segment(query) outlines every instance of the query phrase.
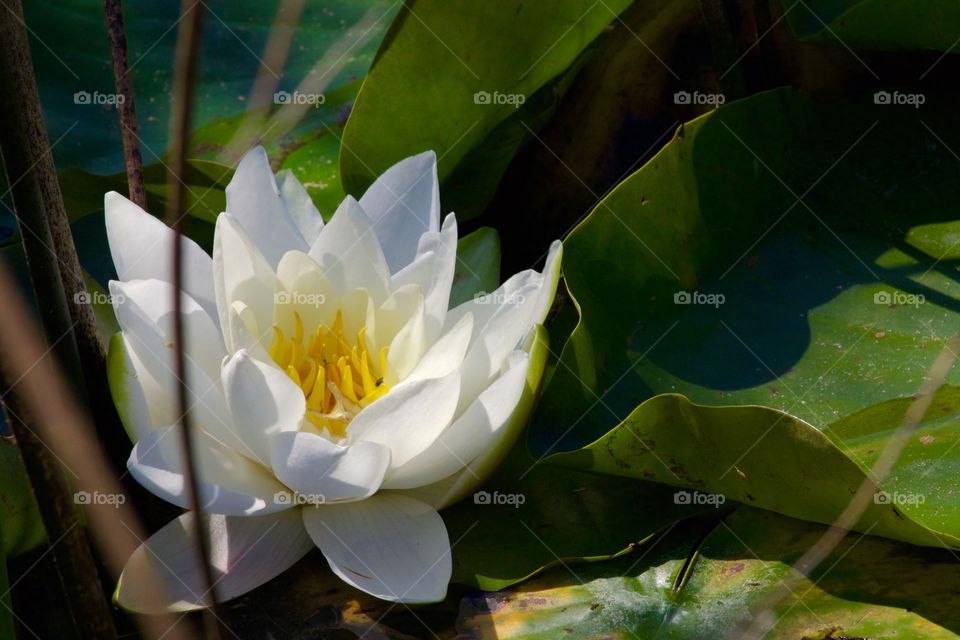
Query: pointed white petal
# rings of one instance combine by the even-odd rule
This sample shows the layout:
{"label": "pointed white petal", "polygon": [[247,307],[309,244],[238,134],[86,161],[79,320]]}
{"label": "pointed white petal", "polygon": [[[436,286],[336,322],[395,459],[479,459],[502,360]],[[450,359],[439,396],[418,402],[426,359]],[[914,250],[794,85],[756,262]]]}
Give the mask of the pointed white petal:
{"label": "pointed white petal", "polygon": [[318,236],[324,225],[322,217],[306,190],[300,182],[290,170],[282,170],[275,174],[281,196],[289,214],[306,242],[307,246],[311,246]]}
{"label": "pointed white petal", "polygon": [[[405,379],[421,359],[427,349],[426,324],[424,301],[419,289],[412,288],[411,304],[400,303],[400,308],[394,310],[394,321],[401,319],[405,321],[390,341],[387,356],[387,370],[383,378],[392,386]],[[383,315],[377,313],[377,327],[381,327]],[[383,339],[382,331],[377,337],[378,343]]]}
{"label": "pointed white petal", "polygon": [[271,441],[272,448],[271,463],[278,478],[291,489],[315,504],[327,504],[360,500],[368,497],[377,491],[389,464],[390,452],[386,447],[372,442],[361,442],[351,446],[341,446],[333,443],[321,436],[307,432],[284,432],[274,435]]}
{"label": "pointed white petal", "polygon": [[424,379],[442,377],[460,368],[473,334],[473,316],[470,312],[461,317],[459,321],[434,343],[420,360],[413,371],[404,378],[404,382],[411,382]]}
{"label": "pointed white petal", "polygon": [[309,255],[322,267],[327,278],[331,280],[341,294],[357,288],[365,288],[376,301],[381,302],[386,298],[389,285],[389,270],[376,235],[364,210],[356,200],[348,196],[341,204],[330,221],[310,248]]}
{"label": "pointed white petal", "polygon": [[275,267],[285,252],[292,250],[306,250],[308,246],[289,213],[277,185],[265,151],[260,145],[249,151],[241,160],[232,179],[226,189],[226,211],[238,220],[271,267]]}
{"label": "pointed white petal", "polygon": [[507,370],[498,377],[429,447],[397,469],[390,472],[383,484],[384,489],[408,489],[439,481],[462,468],[491,447],[515,410],[525,387],[529,356],[521,351],[515,351],[508,363]]}
{"label": "pointed white petal", "polygon": [[[220,444],[202,431],[196,430],[191,434],[201,505],[204,512],[238,516],[261,515],[289,508],[290,503],[276,500],[276,494],[286,492],[286,488],[262,466]],[[186,466],[183,460],[179,427],[168,427],[154,430],[142,437],[132,451],[127,463],[128,469],[138,482],[157,496],[182,508],[189,508],[190,501],[186,479]]]}
{"label": "pointed white petal", "polygon": [[539,324],[543,323],[553,303],[561,272],[563,248],[561,241],[555,240],[551,245],[542,273],[544,277],[533,314],[534,322]]}
{"label": "pointed white petal", "polygon": [[[148,406],[152,424],[167,425],[176,423],[179,417],[177,398],[178,383],[175,374],[174,350],[176,346],[172,336],[151,320],[145,311],[130,299],[114,306],[137,376]],[[193,360],[190,353],[185,353],[185,373],[188,386],[188,404],[194,419],[216,431],[210,433],[219,439],[224,435],[223,425],[230,424],[230,418],[219,382],[219,375],[212,377]],[[115,302],[123,300],[120,283],[110,282],[110,290]]]}
{"label": "pointed white petal", "polygon": [[302,390],[283,372],[275,365],[257,360],[245,351],[241,350],[225,363],[222,374],[225,394],[238,435],[263,465],[268,466],[271,457],[270,440],[273,435],[285,431],[297,431],[303,419],[306,405]]}
{"label": "pointed white petal", "polygon": [[[160,221],[118,193],[110,192],[105,195],[105,217],[107,236],[111,253],[118,277],[122,281],[137,279],[157,279],[170,282],[172,278],[172,243],[175,233]],[[193,240],[183,237],[183,261],[184,291],[199,303],[212,317],[216,317],[216,309],[211,258]]]}
{"label": "pointed white petal", "polygon": [[[111,281],[109,285],[113,306],[118,317],[127,317],[125,306],[133,305],[172,342],[174,338],[173,286],[165,281],[153,279],[149,280],[134,280],[123,282]],[[208,313],[189,295],[184,292],[181,296],[181,307],[187,355],[212,378],[217,378],[225,351],[220,331]]]}
{"label": "pointed white petal", "polygon": [[449,424],[453,417],[459,394],[460,381],[458,371],[441,378],[418,381],[399,385],[357,414],[347,428],[349,443],[375,442],[388,447],[391,452],[391,468],[399,467],[429,446]]}
{"label": "pointed white petal", "polygon": [[[250,311],[260,332],[268,332],[272,325],[274,297],[276,285],[274,272],[264,257],[254,245],[240,224],[229,214],[221,214],[218,218],[215,232],[213,258],[217,307],[223,335],[228,339],[236,333],[229,325],[231,316],[230,310],[236,300],[242,302]],[[238,345],[227,343],[227,350],[231,353],[239,349]]]}
{"label": "pointed white petal", "polygon": [[[206,528],[218,599],[225,602],[246,593],[279,575],[305,555],[314,545],[304,528],[299,510],[292,509],[274,514],[248,517],[211,515]],[[192,513],[185,513],[162,528],[137,549],[128,560],[117,586],[115,598],[119,605],[130,611],[142,613],[154,613],[188,611],[204,607],[207,601],[202,570],[197,556]],[[155,576],[166,591],[165,597],[156,597]]]}
{"label": "pointed white petal", "polygon": [[440,207],[439,192],[435,155],[432,150],[407,158],[394,165],[377,178],[362,197],[360,203],[369,215],[386,258],[390,273],[395,273],[412,261],[416,255],[419,238],[424,232],[439,230]]}
{"label": "pointed white petal", "polygon": [[425,502],[437,509],[442,509],[468,496],[488,479],[508,453],[516,444],[528,420],[544,375],[549,348],[549,337],[542,325],[537,325],[524,342],[523,351],[530,354],[527,368],[526,383],[519,402],[505,425],[497,431],[496,438],[484,452],[471,461],[468,467],[434,483],[402,491],[403,494]]}
{"label": "pointed white petal", "polygon": [[[496,309],[484,325],[475,329],[473,342],[469,348],[462,367],[463,383],[461,394],[461,408],[472,402],[500,370],[508,354],[519,347],[523,339],[530,331],[534,325],[533,313],[536,311],[541,275],[533,273],[534,280],[517,289],[513,295],[498,297],[495,293],[488,303],[471,300],[481,306],[492,306]],[[478,311],[474,305],[473,310]]]}
{"label": "pointed white petal", "polygon": [[455,215],[450,213],[445,220],[441,232],[429,232],[421,236],[416,257],[411,263],[392,276],[391,284],[394,289],[411,284],[419,286],[424,293],[426,316],[426,334],[429,342],[433,342],[441,332],[450,302],[450,294],[455,272],[457,244],[457,227]]}
{"label": "pointed white petal", "polygon": [[436,602],[444,598],[452,571],[450,545],[445,525],[437,512],[426,504],[405,496],[381,493],[359,502],[340,505],[327,505],[302,509],[306,530],[327,559],[333,571],[343,580],[361,590],[388,601],[414,603]]}

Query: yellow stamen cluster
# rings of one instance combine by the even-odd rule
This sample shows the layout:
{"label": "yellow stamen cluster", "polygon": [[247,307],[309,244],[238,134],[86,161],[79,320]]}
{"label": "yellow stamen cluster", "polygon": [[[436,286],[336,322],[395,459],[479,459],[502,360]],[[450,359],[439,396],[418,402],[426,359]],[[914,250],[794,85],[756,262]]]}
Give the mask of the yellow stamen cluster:
{"label": "yellow stamen cluster", "polygon": [[328,328],[320,324],[306,342],[300,314],[294,313],[294,335],[288,339],[277,325],[273,326],[274,338],[270,351],[271,357],[303,391],[307,404],[307,419],[320,430],[328,429],[333,436],[344,437],[350,419],[354,414],[385,394],[389,389],[382,377],[386,367],[387,347],[382,348],[379,353],[379,362],[373,364],[365,342],[366,326],[359,330],[355,344],[348,343],[344,332],[342,314],[338,310],[332,327]]}

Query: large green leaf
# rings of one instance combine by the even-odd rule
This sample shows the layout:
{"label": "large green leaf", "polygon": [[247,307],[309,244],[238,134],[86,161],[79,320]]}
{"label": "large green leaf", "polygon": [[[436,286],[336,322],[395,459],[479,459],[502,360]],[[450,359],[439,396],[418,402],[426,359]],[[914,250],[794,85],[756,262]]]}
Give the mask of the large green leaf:
{"label": "large green leaf", "polygon": [[[854,529],[921,545],[960,548],[960,505],[942,485],[944,475],[930,477],[914,472],[916,454],[924,454],[928,460],[948,455],[960,432],[957,418],[930,422],[918,434],[894,477],[878,486],[873,482],[865,465],[878,455],[888,434],[875,432],[876,411],[866,420],[855,421],[866,434],[857,451],[870,453],[865,462],[855,451],[845,452],[814,427],[780,411],[752,406],[710,407],[693,404],[681,395],[663,394],[646,401],[612,432],[582,450],[550,456],[548,462],[579,469],[660,482],[693,490],[676,494],[689,502],[733,500],[828,525],[837,519],[861,484],[870,483],[876,492]],[[946,390],[935,398],[937,409],[960,398],[955,390]],[[902,418],[902,407],[888,412]]]}
{"label": "large green leaf", "polygon": [[[665,545],[646,555],[632,554],[614,563],[558,569],[508,591],[467,596],[462,605],[457,630],[479,640],[543,640],[560,637],[583,638],[655,638],[700,639],[737,638],[774,593],[788,584],[792,592],[772,609],[775,625],[765,637],[822,640],[849,638],[958,638],[960,618],[951,603],[960,584],[955,559],[949,552],[922,550],[875,538],[848,538],[826,558],[810,579],[800,575],[790,567],[825,532],[825,528],[743,507],[717,526],[703,542],[689,572],[685,562],[694,543],[689,534],[670,537]],[[684,577],[680,591],[673,591],[679,577]]]}
{"label": "large green leaf", "polygon": [[896,0],[808,0],[796,3],[784,2],[784,8],[791,27],[800,38],[828,41],[848,47],[883,50],[911,49],[952,50],[956,44],[956,36],[960,31],[960,6],[950,0],[915,0],[909,3]]}
{"label": "large green leaf", "polygon": [[[905,410],[946,339],[960,328],[955,244],[960,194],[955,177],[960,163],[946,145],[960,136],[949,110],[932,105],[921,110],[874,104],[868,95],[840,103],[819,104],[792,90],[779,90],[731,104],[686,125],[662,152],[613,191],[567,240],[564,268],[568,285],[583,314],[545,394],[533,441],[541,452],[577,448],[602,436],[640,403],[658,393],[677,392],[705,405],[763,405],[792,414],[827,435],[841,452],[830,450],[830,460],[847,458],[866,471],[904,418]],[[814,441],[789,432],[793,420],[768,421],[769,428],[746,438],[742,419],[735,416],[691,437],[716,443],[699,451],[660,432],[672,445],[654,449],[658,459],[689,468],[704,450],[726,465],[702,470],[702,491],[729,491],[743,500],[729,469],[745,460],[755,461],[753,479],[775,477],[786,492],[764,506],[824,522],[816,509],[834,510],[858,483],[844,473],[836,475],[813,454]],[[882,487],[900,500],[924,503],[896,505],[936,531],[960,535],[953,480],[960,465],[957,393],[945,388]],[[804,485],[803,475],[831,478],[813,495],[789,490]],[[698,422],[687,412],[658,429],[694,430]],[[633,417],[654,434],[656,427],[643,409]],[[770,443],[793,441],[792,449],[772,453]],[[660,470],[652,458],[637,475]],[[958,387],[960,371],[953,370],[947,383]],[[619,437],[618,446],[631,445],[631,438]]]}
{"label": "large green leaf", "polygon": [[[793,90],[777,90],[735,102],[685,125],[657,156],[617,187],[566,240],[564,268],[567,287],[582,311],[581,322],[563,350],[562,362],[545,394],[536,436],[537,449],[568,450],[599,438],[644,400],[658,393],[679,392],[702,404],[758,404],[786,411],[821,429],[883,401],[912,397],[946,339],[960,327],[955,264],[960,248],[953,246],[960,209],[960,184],[954,178],[960,163],[947,146],[960,132],[948,109],[930,105],[921,110],[874,105],[868,95],[839,103],[819,104]],[[875,431],[897,425],[901,416],[888,415]],[[960,383],[960,372],[953,371],[947,382]]]}
{"label": "large green leaf", "polygon": [[[542,87],[569,67],[586,46],[630,3],[626,0],[596,3],[585,0],[565,0],[549,3],[534,3],[512,0],[496,3],[479,3],[466,0],[416,0],[404,8],[391,28],[361,90],[346,128],[340,162],[343,182],[348,192],[362,192],[378,174],[404,157],[431,148],[440,156],[439,173],[442,181],[484,139]],[[503,134],[509,139],[520,130],[516,126]],[[516,140],[506,140],[506,146],[516,150]]]}

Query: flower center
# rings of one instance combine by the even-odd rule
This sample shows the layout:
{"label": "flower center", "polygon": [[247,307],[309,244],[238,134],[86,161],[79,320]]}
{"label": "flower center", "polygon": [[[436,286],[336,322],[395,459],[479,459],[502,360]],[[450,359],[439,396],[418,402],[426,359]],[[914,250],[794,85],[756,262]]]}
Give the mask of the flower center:
{"label": "flower center", "polygon": [[382,381],[386,366],[387,347],[380,348],[378,362],[372,362],[365,340],[366,326],[360,329],[353,344],[348,341],[344,332],[342,314],[338,309],[332,328],[319,324],[306,342],[302,321],[298,313],[294,312],[295,329],[293,337],[287,338],[276,324],[273,328],[274,338],[269,352],[271,357],[303,391],[307,406],[306,419],[321,431],[327,429],[333,436],[344,437],[351,418],[362,409],[389,391],[389,386]]}

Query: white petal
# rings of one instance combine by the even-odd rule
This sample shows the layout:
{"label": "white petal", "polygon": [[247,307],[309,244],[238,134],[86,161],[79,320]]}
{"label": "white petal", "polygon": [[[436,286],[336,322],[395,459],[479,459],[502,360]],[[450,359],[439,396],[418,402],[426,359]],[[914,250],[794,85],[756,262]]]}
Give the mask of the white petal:
{"label": "white petal", "polygon": [[425,485],[439,481],[462,468],[491,447],[515,410],[525,388],[529,357],[526,353],[516,351],[508,365],[508,369],[495,380],[428,448],[391,473],[382,486],[386,489],[406,489]]}
{"label": "white petal", "polygon": [[319,265],[306,253],[295,251],[286,253],[277,268],[277,294],[275,295],[274,320],[288,337],[292,334],[294,327],[293,312],[298,313],[305,329],[308,333],[321,324],[328,327],[332,325],[339,297],[334,286],[325,276]]}
{"label": "white petal", "polygon": [[390,460],[390,450],[383,446],[372,442],[361,442],[351,446],[341,446],[333,443],[321,436],[307,432],[286,432],[273,435],[271,463],[277,477],[291,489],[302,496],[312,498],[313,504],[354,501],[367,498],[378,490]]}
{"label": "white petal", "polygon": [[389,271],[381,248],[368,217],[359,203],[349,195],[341,204],[330,221],[310,248],[309,255],[322,267],[327,278],[331,280],[341,294],[356,288],[365,288],[378,303],[386,299],[389,283]]}
{"label": "white petal", "polygon": [[542,382],[549,351],[549,335],[541,325],[537,325],[532,333],[524,340],[523,351],[529,354],[526,382],[520,401],[505,425],[497,431],[495,441],[481,454],[471,461],[468,467],[434,483],[402,491],[403,494],[425,502],[437,509],[442,509],[468,496],[491,476],[501,462],[516,445],[535,403],[538,390]]}
{"label": "white petal", "polygon": [[[151,322],[157,326],[162,333],[170,342],[174,342],[173,286],[165,281],[152,279],[121,282],[111,281],[109,285],[113,306],[118,318],[127,318],[125,306],[134,305]],[[189,295],[181,293],[181,307],[187,355],[213,379],[219,375],[220,364],[226,354],[219,329],[206,311]]]}
{"label": "white petal", "polygon": [[445,525],[437,512],[426,504],[405,496],[381,493],[360,502],[341,505],[328,505],[303,509],[303,519],[307,531],[328,561],[333,571],[346,582],[361,590],[388,601],[415,603],[435,602],[444,599],[452,571],[451,550]]}
{"label": "white petal", "polygon": [[227,325],[230,332],[226,339],[234,352],[243,349],[255,358],[264,362],[272,362],[267,349],[273,335],[272,328],[261,329],[255,314],[250,306],[239,300],[235,300],[229,310],[229,320]]}
{"label": "white petal", "polygon": [[417,284],[424,293],[426,316],[426,333],[428,342],[433,342],[441,332],[450,302],[450,294],[455,272],[457,244],[457,226],[454,214],[449,214],[445,220],[441,233],[429,232],[421,236],[416,257],[411,263],[392,276],[391,284],[394,289],[410,284]]}
{"label": "white petal", "polygon": [[107,375],[112,398],[127,435],[133,443],[152,431],[154,427],[146,397],[139,379],[140,373],[144,372],[142,363],[136,360],[122,333],[118,332],[112,336],[109,346],[107,361]]}
{"label": "white petal", "polygon": [[359,201],[373,223],[377,238],[382,247],[391,273],[395,273],[412,261],[416,254],[420,236],[425,232],[438,230],[440,214],[439,191],[435,155],[433,151],[427,151],[398,162],[377,178]]}
{"label": "white petal", "polygon": [[470,312],[461,317],[459,321],[434,343],[420,360],[413,371],[404,378],[404,382],[411,382],[424,379],[442,377],[460,368],[473,334],[473,316]]}
{"label": "white petal", "polygon": [[[289,502],[277,501],[276,495],[287,491],[264,467],[220,444],[202,431],[196,430],[191,434],[201,505],[205,512],[237,516],[260,515],[282,510],[290,506]],[[191,506],[185,477],[186,467],[183,459],[179,426],[152,430],[139,441],[132,451],[127,463],[128,469],[138,482],[157,496],[182,508]]]}
{"label": "white petal", "polygon": [[281,197],[294,223],[309,247],[315,241],[324,225],[322,217],[309,195],[303,186],[290,170],[280,170],[276,176]]}
{"label": "white petal", "polygon": [[[274,514],[250,517],[211,515],[206,527],[218,601],[226,601],[246,593],[279,575],[305,555],[314,545],[304,528],[299,510],[293,509]],[[202,570],[197,556],[192,513],[185,513],[162,528],[137,549],[128,560],[117,586],[115,600],[126,610],[142,613],[187,611],[204,607],[207,601]],[[157,577],[167,592],[157,593]]]}
{"label": "white petal", "polygon": [[[469,348],[462,367],[463,383],[461,394],[461,408],[472,402],[500,370],[508,354],[519,347],[523,339],[530,331],[535,324],[533,314],[536,311],[541,278],[539,274],[533,274],[535,278],[515,291],[512,295],[492,299],[486,306],[492,306],[496,309],[484,325],[478,327],[474,332],[474,340]],[[471,301],[483,306],[477,299]],[[475,305],[472,310],[478,311]]]}
{"label": "white petal", "polygon": [[[108,192],[105,197],[105,217],[107,236],[113,261],[120,280],[147,279],[172,280],[172,242],[175,234],[170,228],[135,204],[116,192]],[[213,318],[216,314],[216,309],[211,258],[193,240],[183,237],[183,269],[184,291],[199,303]]]}
{"label": "white petal", "polygon": [[399,385],[360,412],[349,424],[347,430],[349,443],[374,442],[387,446],[391,452],[391,468],[399,467],[430,445],[449,424],[453,417],[459,394],[460,381],[458,371],[441,378],[425,380]]}
{"label": "white petal", "polygon": [[[252,313],[260,333],[268,333],[272,325],[276,275],[265,258],[253,244],[240,224],[229,214],[221,214],[218,218],[215,232],[213,258],[217,307],[223,335],[228,339],[236,333],[229,325],[231,316],[230,309],[236,301],[242,302]],[[235,352],[240,346],[231,343],[226,346],[230,353]]]}
{"label": "white petal", "polygon": [[[158,425],[175,424],[179,418],[177,397],[178,383],[175,374],[174,350],[175,346],[172,336],[165,332],[147,316],[146,312],[131,301],[115,305],[118,320],[135,366],[136,375],[144,394],[150,413],[151,423]],[[185,374],[188,385],[188,407],[196,420],[202,424],[211,426],[211,434],[218,438],[229,437],[225,425],[230,425],[230,417],[219,383],[219,376],[212,377],[194,361],[189,353],[185,353]],[[120,283],[110,282],[110,291],[116,301],[121,299]]]}
{"label": "white petal", "polygon": [[305,413],[305,401],[302,390],[283,372],[275,365],[257,360],[242,349],[224,364],[222,376],[226,398],[239,436],[262,464],[269,465],[271,455],[270,448],[271,437],[276,433],[298,430]]}
{"label": "white petal", "polygon": [[560,277],[563,249],[561,241],[556,240],[551,244],[542,274],[544,278],[541,286],[533,315],[535,323],[543,324],[553,302]]}
{"label": "white petal", "polygon": [[257,146],[249,151],[241,160],[232,179],[226,189],[226,211],[238,220],[271,267],[275,267],[285,252],[292,250],[306,250],[308,246],[289,213],[277,185],[264,148]]}
{"label": "white petal", "polygon": [[[425,309],[423,297],[418,288],[412,287],[412,294],[407,301],[400,301],[397,308],[382,314],[384,309],[377,310],[376,325],[379,332],[376,336],[378,345],[383,343],[383,326],[392,324],[396,326],[398,320],[405,320],[390,341],[387,356],[387,370],[384,377],[388,384],[394,385],[406,378],[412,371],[426,351],[427,345]],[[395,295],[405,290],[401,289]],[[390,320],[384,320],[391,316]]]}

